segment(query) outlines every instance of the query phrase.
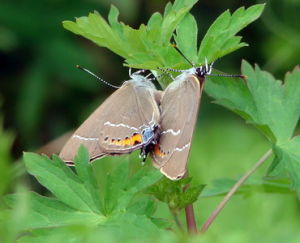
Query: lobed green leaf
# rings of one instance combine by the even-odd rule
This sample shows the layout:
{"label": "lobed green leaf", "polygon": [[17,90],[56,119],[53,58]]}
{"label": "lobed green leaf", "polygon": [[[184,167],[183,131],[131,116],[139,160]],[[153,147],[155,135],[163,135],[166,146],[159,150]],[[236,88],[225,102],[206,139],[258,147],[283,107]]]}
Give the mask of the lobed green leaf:
{"label": "lobed green leaf", "polygon": [[240,115],[247,121],[256,127],[267,137],[274,147],[273,149],[276,156],[269,170],[269,174],[283,173],[287,172],[294,184],[294,188],[299,189],[300,181],[298,173],[298,165],[300,160],[296,151],[298,141],[298,137],[291,139],[300,116],[300,70],[297,66],[292,72],[287,74],[284,82],[277,80],[270,74],[262,70],[256,65],[254,69],[245,60],[242,64],[242,73],[248,77],[245,81],[241,80],[211,77],[209,77],[206,86],[206,92],[210,95],[215,98],[217,103],[226,107]]}
{"label": "lobed green leaf", "polygon": [[206,92],[210,95],[215,98],[217,103],[226,107],[242,116],[247,121],[254,125],[273,143],[279,144],[287,141],[291,138],[300,115],[300,100],[294,97],[299,97],[300,93],[299,83],[300,81],[300,70],[297,68],[291,73],[287,75],[284,85],[281,81],[277,80],[267,72],[263,71],[257,66],[253,69],[245,60],[242,64],[242,73],[247,76],[247,80],[223,78],[209,77],[206,87]]}
{"label": "lobed green leaf", "polygon": [[[166,223],[152,218],[156,208],[154,201],[140,192],[157,181],[162,176],[159,172],[150,166],[146,166],[131,177],[128,162],[120,164],[106,179],[106,185],[104,197],[104,206],[101,205],[99,190],[96,180],[89,162],[89,158],[87,150],[81,145],[75,158],[75,168],[76,174],[69,168],[55,155],[52,160],[47,157],[31,153],[25,153],[24,158],[27,169],[30,173],[36,177],[39,182],[50,190],[57,198],[44,197],[32,192],[29,193],[28,208],[26,212],[26,218],[20,230],[27,231],[40,232],[39,229],[53,227],[59,228],[80,225],[85,225],[89,227],[111,227],[118,230],[124,229],[124,224],[128,223],[127,228],[134,229],[142,234],[148,234],[148,232],[156,232]],[[12,195],[6,198],[6,203],[13,209],[18,202],[18,195]]]}
{"label": "lobed green leaf", "polygon": [[[53,227],[59,227],[77,224],[95,225],[104,223],[106,220],[106,218],[100,215],[93,212],[82,211],[76,210],[70,207],[58,200],[54,198],[45,197],[37,194],[34,192],[28,192],[29,200],[28,211],[24,221],[22,225],[22,230],[31,230],[40,228]],[[9,195],[5,197],[6,202],[10,207],[14,208],[17,203],[18,195],[17,194],[13,195]]]}
{"label": "lobed green leaf", "polygon": [[165,45],[169,42],[173,34],[173,33],[177,26],[184,17],[190,10],[191,8],[198,0],[188,0],[178,1],[178,0],[174,2],[173,7],[171,4],[167,7],[169,8],[165,13],[161,27],[161,33],[160,42]]}
{"label": "lobed green leaf", "polygon": [[93,199],[95,206],[96,204],[102,213],[103,211],[103,207],[100,198],[100,193],[95,176],[94,176],[92,168],[90,164],[89,155],[87,149],[82,145],[81,145],[76,156],[74,161],[75,163],[75,167],[77,174],[79,178],[83,183],[88,191],[91,196],[92,194],[92,201]]}
{"label": "lobed green leaf", "polygon": [[94,196],[90,192],[83,182],[73,173],[71,169],[66,166],[57,156],[53,156],[53,160],[50,160],[47,156],[42,156],[32,153],[24,153],[24,159],[26,167],[28,172],[34,176],[35,176],[38,181],[55,195],[56,197],[67,205],[73,208],[82,211],[93,212],[100,213],[100,205],[95,204]]}
{"label": "lobed green leaf", "polygon": [[198,32],[197,23],[195,19],[192,14],[187,14],[177,27],[176,30],[176,35],[174,36],[176,43],[178,47],[186,56],[191,62],[196,63],[198,62],[197,51],[197,38]]}
{"label": "lobed green leaf", "polygon": [[245,10],[244,6],[237,10],[231,15],[228,10],[219,16],[210,27],[201,42],[200,47],[198,53],[198,63],[204,63],[204,59],[207,58],[209,62],[213,61],[234,51],[248,44],[239,41],[242,38],[234,35],[252,22],[256,20],[261,14],[264,8],[265,4],[258,4],[252,6]]}
{"label": "lobed green leaf", "polygon": [[164,177],[159,181],[145,190],[147,193],[154,196],[159,200],[168,204],[169,208],[173,210],[173,211],[177,211],[196,201],[204,187],[204,185],[188,186],[190,187],[186,188],[189,183],[191,182],[191,178],[185,178],[178,181],[172,181]]}
{"label": "lobed green leaf", "polygon": [[284,144],[276,145],[274,149],[276,156],[269,170],[269,171],[268,175],[277,177],[276,176],[284,174],[288,174],[292,181],[292,183],[293,189],[297,190],[298,193],[300,193],[300,140],[300,136],[297,136],[292,139]]}
{"label": "lobed green leaf", "polygon": [[170,46],[169,42],[172,37],[173,33],[177,26],[197,1],[198,0],[186,0],[182,1],[176,0],[173,5],[168,3],[163,17],[160,13],[154,13],[148,22],[147,26],[142,24],[138,29],[134,29],[127,25],[118,21],[119,11],[113,6],[112,6],[108,16],[108,24],[98,12],[91,13],[86,17],[81,17],[76,19],[76,22],[68,21],[63,21],[63,27],[92,41],[102,47],[106,47],[116,54],[121,56],[125,59],[129,66],[137,68],[157,69],[158,66],[171,66],[176,64],[181,58],[174,48]]}
{"label": "lobed green leaf", "polygon": [[[247,193],[263,188],[264,192],[277,193],[289,193],[291,192],[289,188],[290,186],[288,182],[287,181],[283,181],[267,180],[267,178],[253,178],[251,177],[240,187],[237,193]],[[212,184],[205,187],[201,193],[200,197],[208,197],[221,196],[226,194],[234,185],[238,180],[239,179],[235,179],[226,178],[222,179],[218,179],[212,182]]]}
{"label": "lobed green leaf", "polygon": [[[165,8],[164,14],[154,13],[150,18],[147,25],[140,25],[139,29],[134,29],[118,20],[119,12],[113,5],[108,16],[108,23],[97,12],[90,13],[88,17],[81,17],[76,19],[76,22],[68,21],[63,21],[63,26],[67,29],[92,41],[98,45],[109,49],[113,52],[123,57],[127,66],[140,69],[150,69],[157,76],[162,72],[157,70],[158,67],[171,67],[176,69],[180,69],[190,67],[188,63],[176,49],[170,45],[170,41],[173,35],[179,48],[190,61],[196,64],[203,64],[206,56],[210,62],[246,45],[246,43],[241,42],[241,37],[235,36],[236,33],[259,17],[263,10],[264,4],[255,5],[247,9],[241,8],[231,15],[228,10],[220,16],[211,26],[201,43],[199,50],[197,40],[197,25],[195,19],[189,12],[197,0],[175,0],[174,4],[168,3]],[[163,77],[158,79],[163,89],[171,82],[170,78]],[[176,29],[176,35],[173,34]]]}
{"label": "lobed green leaf", "polygon": [[[149,186],[153,184],[162,177],[160,173],[152,168],[151,169],[147,166],[140,170],[129,179],[129,161],[123,163],[110,175],[108,175],[106,187],[105,202],[105,207],[108,214],[112,213],[125,211],[130,204],[133,198],[136,193],[140,192]],[[133,208],[131,205],[131,211]]]}

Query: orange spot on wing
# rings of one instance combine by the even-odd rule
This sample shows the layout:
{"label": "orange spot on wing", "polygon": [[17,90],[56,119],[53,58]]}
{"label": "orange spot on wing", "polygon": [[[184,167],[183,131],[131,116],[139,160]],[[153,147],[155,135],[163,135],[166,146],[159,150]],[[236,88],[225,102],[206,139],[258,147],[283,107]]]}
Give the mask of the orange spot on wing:
{"label": "orange spot on wing", "polygon": [[131,146],[142,143],[142,137],[141,135],[136,133],[132,137],[128,138],[128,137],[124,139],[112,139],[110,143],[111,144],[124,147],[127,146]]}
{"label": "orange spot on wing", "polygon": [[153,150],[155,155],[160,157],[164,157],[166,154],[160,150],[159,145],[160,144],[155,144],[154,146],[154,150]]}
{"label": "orange spot on wing", "polygon": [[139,144],[142,143],[142,136],[139,134],[135,134],[131,137],[130,142],[131,140],[131,145]]}
{"label": "orange spot on wing", "polygon": [[122,140],[115,140],[113,144],[121,146],[119,145],[122,145]]}
{"label": "orange spot on wing", "polygon": [[124,142],[124,146],[128,146],[131,145],[131,141],[130,138],[126,138],[122,141]]}

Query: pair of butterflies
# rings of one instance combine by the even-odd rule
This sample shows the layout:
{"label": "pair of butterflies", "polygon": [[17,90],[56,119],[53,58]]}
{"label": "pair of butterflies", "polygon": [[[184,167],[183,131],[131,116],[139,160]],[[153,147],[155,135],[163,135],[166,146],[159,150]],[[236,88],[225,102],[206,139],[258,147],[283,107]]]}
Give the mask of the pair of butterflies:
{"label": "pair of butterflies", "polygon": [[167,88],[163,91],[158,91],[149,78],[141,75],[141,70],[130,75],[130,80],[124,82],[122,86],[103,102],[76,131],[62,149],[60,156],[67,164],[72,165],[78,148],[82,143],[88,150],[91,161],[110,155],[118,155],[127,154],[140,148],[144,159],[149,152],[153,162],[154,166],[159,169],[165,176],[172,180],[177,180],[181,178],[185,175],[190,148],[197,117],[205,76],[210,74],[212,70],[212,64],[208,65],[206,62],[206,65],[185,70],[170,70],[181,72]]}

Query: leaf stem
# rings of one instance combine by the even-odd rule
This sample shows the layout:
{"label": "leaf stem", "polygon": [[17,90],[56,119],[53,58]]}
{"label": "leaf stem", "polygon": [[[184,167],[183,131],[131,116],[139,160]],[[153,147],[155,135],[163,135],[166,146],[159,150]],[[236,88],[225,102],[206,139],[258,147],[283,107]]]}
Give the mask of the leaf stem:
{"label": "leaf stem", "polygon": [[170,210],[174,218],[175,222],[179,229],[183,232],[183,227],[178,217],[178,215],[174,210],[169,207]]}
{"label": "leaf stem", "polygon": [[272,154],[272,150],[270,149],[257,161],[251,169],[242,176],[230,190],[227,194],[219,204],[208,219],[207,220],[202,227],[200,231],[202,233],[206,232],[210,226],[217,216],[221,211],[240,186],[264,163],[270,156]]}

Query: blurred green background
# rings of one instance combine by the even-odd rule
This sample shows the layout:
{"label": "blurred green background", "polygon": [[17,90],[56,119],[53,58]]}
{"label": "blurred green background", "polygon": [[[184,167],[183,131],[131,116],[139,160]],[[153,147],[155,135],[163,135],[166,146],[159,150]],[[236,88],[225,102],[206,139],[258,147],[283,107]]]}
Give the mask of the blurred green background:
{"label": "blurred green background", "polygon": [[[146,22],[154,11],[162,12],[167,1],[163,0],[146,1],[136,0],[100,0],[74,1],[64,0],[40,1],[29,0],[21,1],[1,0],[0,5],[0,117],[3,122],[3,132],[0,128],[0,161],[4,164],[17,160],[21,156],[23,151],[35,151],[44,144],[79,126],[84,119],[114,90],[76,69],[74,65],[79,64],[90,69],[109,82],[118,85],[128,78],[128,69],[122,66],[122,59],[109,51],[63,29],[62,20],[72,20],[76,17],[85,16],[94,9],[106,17],[112,3],[120,10],[120,20],[134,27]],[[254,128],[246,124],[236,115],[212,103],[211,99],[204,94],[190,161],[190,173],[197,182],[211,184],[213,180],[223,178],[235,178],[244,173],[270,146]],[[245,59],[274,74],[276,78],[283,79],[284,74],[299,63],[300,49],[300,23],[299,18],[300,0],[274,0],[267,2],[266,8],[261,18],[242,31],[243,41],[249,43],[249,47],[243,48],[217,62],[215,67],[227,73],[239,73],[240,61]],[[251,194],[237,196],[220,216],[211,230],[210,239],[219,240],[223,237],[229,242],[247,242],[248,235],[243,233],[245,229],[257,232],[250,238],[259,240],[262,235],[276,243],[288,238],[293,242],[300,238],[297,231],[300,225],[299,218],[299,205],[294,195],[265,193],[261,187],[261,193],[256,190]],[[227,9],[233,11],[239,7],[253,5],[256,1],[199,1],[191,11],[198,22],[199,40],[203,37],[206,31],[215,18]],[[197,221],[203,222],[221,198],[200,199],[196,206]],[[157,215],[170,217],[168,211],[163,208],[159,208]],[[269,236],[264,235],[272,223],[272,231]],[[266,167],[260,170],[256,177],[264,174]],[[95,168],[101,170],[100,161]],[[260,219],[258,224],[256,216]]]}

